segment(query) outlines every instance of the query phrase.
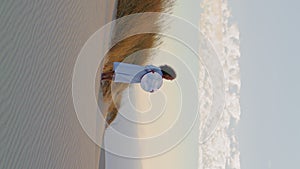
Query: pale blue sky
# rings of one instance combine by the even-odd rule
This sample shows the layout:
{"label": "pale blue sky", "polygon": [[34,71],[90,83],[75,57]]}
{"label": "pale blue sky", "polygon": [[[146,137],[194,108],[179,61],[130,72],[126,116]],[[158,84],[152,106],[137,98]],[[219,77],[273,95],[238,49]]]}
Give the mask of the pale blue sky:
{"label": "pale blue sky", "polygon": [[299,18],[300,2],[295,0],[282,1],[276,0],[230,0],[230,5],[233,15],[233,21],[237,22],[240,29],[241,51],[241,60],[240,58],[242,87],[241,92],[241,105],[242,111],[241,120],[238,129],[241,154],[241,169],[263,169],[270,168],[274,169],[291,168],[299,168],[300,135],[299,124],[300,113],[299,108],[299,100],[300,91],[299,86],[300,78],[299,74],[300,70],[299,65],[300,60],[299,55],[299,49],[300,27]]}

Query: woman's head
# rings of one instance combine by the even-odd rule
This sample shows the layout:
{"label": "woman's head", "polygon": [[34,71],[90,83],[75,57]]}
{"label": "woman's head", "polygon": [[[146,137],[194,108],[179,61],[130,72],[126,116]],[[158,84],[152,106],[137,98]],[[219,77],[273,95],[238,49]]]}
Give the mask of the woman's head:
{"label": "woman's head", "polygon": [[172,80],[176,78],[176,71],[175,73],[174,69],[167,65],[162,65],[161,67],[160,65],[161,72],[162,70],[163,75],[162,77],[168,80]]}

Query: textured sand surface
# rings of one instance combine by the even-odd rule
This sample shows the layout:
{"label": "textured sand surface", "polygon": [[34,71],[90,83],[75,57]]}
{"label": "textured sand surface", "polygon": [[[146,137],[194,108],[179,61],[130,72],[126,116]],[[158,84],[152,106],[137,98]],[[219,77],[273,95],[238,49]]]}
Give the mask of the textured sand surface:
{"label": "textured sand surface", "polygon": [[75,62],[80,50],[88,38],[103,25],[111,20],[115,1],[111,0],[101,0],[83,1],[77,0],[71,1],[51,0],[53,1],[41,0],[37,1],[25,0],[8,1],[3,0],[0,7],[0,34],[1,38],[0,45],[1,50],[0,61],[1,76],[0,81],[0,94],[1,98],[0,105],[0,169],[87,169],[98,168],[100,149],[88,137],[80,125],[73,106],[72,93],[72,75]]}

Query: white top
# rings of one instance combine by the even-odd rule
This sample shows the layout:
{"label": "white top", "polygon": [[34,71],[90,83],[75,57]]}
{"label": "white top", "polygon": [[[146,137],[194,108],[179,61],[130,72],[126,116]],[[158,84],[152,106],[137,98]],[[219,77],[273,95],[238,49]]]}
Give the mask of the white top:
{"label": "white top", "polygon": [[128,83],[140,83],[143,76],[148,73],[153,71],[154,72],[158,73],[161,77],[162,76],[162,72],[159,67],[158,67],[151,65],[143,66],[132,64],[125,63],[119,62],[114,62],[114,66],[113,68],[114,72],[115,72],[113,81],[115,82]]}

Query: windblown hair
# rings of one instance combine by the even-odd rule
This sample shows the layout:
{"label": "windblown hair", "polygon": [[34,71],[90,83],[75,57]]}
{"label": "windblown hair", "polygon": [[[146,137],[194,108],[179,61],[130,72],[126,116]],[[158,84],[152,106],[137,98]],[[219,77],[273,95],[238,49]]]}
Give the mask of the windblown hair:
{"label": "windblown hair", "polygon": [[176,76],[176,73],[173,68],[167,65],[161,65],[163,66],[159,66],[163,74],[167,74],[174,78],[175,80]]}
{"label": "windblown hair", "polygon": [[[151,59],[151,55],[149,53],[145,52],[146,53],[141,55],[134,54],[138,51],[142,50],[156,47],[161,44],[160,38],[160,34],[156,33],[150,33],[136,34],[132,36],[126,38],[118,42],[118,37],[122,37],[130,32],[136,32],[133,30],[141,30],[141,26],[147,26],[147,24],[153,24],[142,18],[146,17],[143,15],[139,15],[140,19],[140,22],[136,22],[137,18],[133,19],[127,19],[125,23],[121,22],[114,27],[112,36],[111,41],[116,43],[109,51],[105,57],[103,61],[103,67],[101,71],[99,67],[99,72],[108,72],[113,70],[113,62],[123,62],[126,58],[126,63],[129,63],[139,65],[144,65]],[[139,13],[150,12],[160,12],[169,13],[176,0],[117,0],[117,6],[116,19],[133,14]],[[108,125],[106,127],[110,125],[114,120],[118,114],[118,110],[121,104],[122,93],[128,86],[128,84],[114,84],[114,95],[111,90],[112,82],[110,81],[101,82],[101,94],[103,98],[103,102],[109,105],[107,109],[104,114]],[[165,26],[164,21],[157,16],[156,18],[150,18],[155,21],[155,25],[151,25],[153,32],[160,32]],[[141,21],[143,24],[141,25]]]}

